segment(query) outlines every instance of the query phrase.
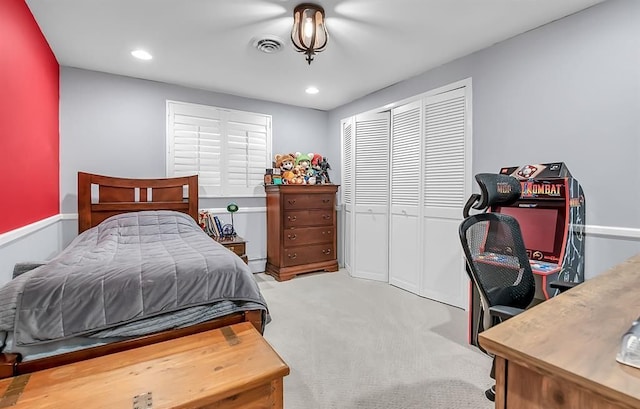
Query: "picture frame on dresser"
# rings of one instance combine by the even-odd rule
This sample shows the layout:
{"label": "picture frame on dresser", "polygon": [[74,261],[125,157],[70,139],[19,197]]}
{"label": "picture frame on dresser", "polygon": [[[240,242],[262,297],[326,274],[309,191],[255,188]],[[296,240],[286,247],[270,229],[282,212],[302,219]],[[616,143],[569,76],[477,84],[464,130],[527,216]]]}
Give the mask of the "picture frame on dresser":
{"label": "picture frame on dresser", "polygon": [[265,272],[279,281],[288,280],[300,274],[321,271],[331,272],[338,271],[337,250],[337,217],[335,207],[336,195],[339,185],[328,184],[314,185],[290,185],[265,185],[267,204],[267,261]]}

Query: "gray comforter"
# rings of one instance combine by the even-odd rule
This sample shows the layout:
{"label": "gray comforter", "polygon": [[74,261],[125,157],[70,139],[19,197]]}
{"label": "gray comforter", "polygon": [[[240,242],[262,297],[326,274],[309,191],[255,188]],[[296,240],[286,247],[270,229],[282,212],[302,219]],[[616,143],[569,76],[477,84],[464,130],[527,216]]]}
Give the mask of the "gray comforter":
{"label": "gray comforter", "polygon": [[266,304],[248,267],[241,259],[206,235],[192,218],[182,213],[167,211],[147,211],[113,216],[99,225],[80,234],[62,253],[45,265],[21,275],[0,289],[0,298],[4,307],[0,312],[0,331],[13,331],[16,345],[31,345],[90,333],[154,316],[223,300],[254,302],[266,308]]}

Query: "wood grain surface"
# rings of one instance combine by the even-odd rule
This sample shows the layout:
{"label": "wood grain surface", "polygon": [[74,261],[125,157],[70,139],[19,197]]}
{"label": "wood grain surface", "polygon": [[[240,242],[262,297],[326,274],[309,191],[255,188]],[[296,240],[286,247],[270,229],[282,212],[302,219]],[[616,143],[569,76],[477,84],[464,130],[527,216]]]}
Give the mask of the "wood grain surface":
{"label": "wood grain surface", "polygon": [[[640,369],[620,364],[615,359],[620,346],[622,336],[640,314],[640,255],[637,255],[592,279],[480,334],[479,341],[483,348],[505,359],[506,407],[523,408],[533,407],[556,408],[640,408]],[[540,400],[537,404],[527,405],[516,399],[523,398]]]}
{"label": "wood grain surface", "polygon": [[23,376],[0,381],[0,407],[9,403],[14,409],[31,408],[92,408],[99,409],[132,408],[136,397],[150,395],[153,409],[171,408],[268,409],[282,408],[282,377],[289,373],[289,368],[250,323],[246,322],[231,326],[68,365],[37,372]]}

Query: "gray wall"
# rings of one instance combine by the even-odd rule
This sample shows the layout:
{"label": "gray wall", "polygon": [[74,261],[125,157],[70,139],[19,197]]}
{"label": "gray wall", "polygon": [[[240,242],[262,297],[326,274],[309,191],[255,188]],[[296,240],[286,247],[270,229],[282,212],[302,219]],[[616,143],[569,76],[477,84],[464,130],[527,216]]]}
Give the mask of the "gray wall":
{"label": "gray wall", "polygon": [[[640,3],[633,0],[610,0],[589,9],[534,30],[384,89],[327,113],[318,111],[159,83],[64,67],[61,71],[61,213],[76,212],[76,172],[80,170],[117,176],[140,177],[157,177],[165,175],[165,100],[170,99],[273,114],[273,153],[296,151],[317,151],[328,157],[332,167],[331,178],[338,184],[340,179],[340,119],[375,108],[466,78],[473,80],[473,173],[494,172],[503,166],[556,161],[564,161],[583,186],[587,199],[587,225],[640,228],[639,193],[640,116]],[[592,276],[640,251],[640,243],[634,239],[605,235],[589,235],[587,242],[587,277]],[[264,199],[237,199],[241,206],[264,206]],[[229,200],[203,200],[200,207],[223,207]]]}
{"label": "gray wall", "polygon": [[[77,172],[82,171],[120,177],[145,178],[165,177],[166,173],[166,100],[175,100],[268,114],[273,116],[273,154],[298,151],[325,153],[328,149],[327,112],[183,87],[174,85],[66,67],[61,68],[60,110],[60,167],[61,213],[75,213],[77,209]],[[225,207],[230,199],[201,199],[200,208]],[[239,207],[264,206],[264,199],[238,198]]]}
{"label": "gray wall", "polygon": [[[640,227],[639,159],[640,155],[640,0],[610,0],[584,11],[531,31],[382,90],[331,111],[329,115],[330,149],[326,155],[340,158],[340,120],[351,115],[381,107],[386,104],[416,95],[465,78],[473,78],[473,173],[497,172],[502,166],[564,161],[583,186],[587,201],[587,225]],[[587,277],[592,276],[638,252],[640,245],[637,240],[617,237],[598,237],[591,235],[587,241]],[[333,174],[339,181],[340,163],[336,159]]]}

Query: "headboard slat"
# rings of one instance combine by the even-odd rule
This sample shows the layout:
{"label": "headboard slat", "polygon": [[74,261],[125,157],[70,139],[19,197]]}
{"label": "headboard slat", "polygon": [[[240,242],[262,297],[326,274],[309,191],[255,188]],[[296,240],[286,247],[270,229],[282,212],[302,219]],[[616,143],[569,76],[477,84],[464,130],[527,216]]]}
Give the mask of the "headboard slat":
{"label": "headboard slat", "polygon": [[170,198],[178,195],[183,196],[183,186],[178,187],[162,188],[152,188],[152,201],[157,202],[171,200]]}
{"label": "headboard slat", "polygon": [[135,190],[130,188],[117,187],[109,186],[99,186],[99,202],[135,202]]}

